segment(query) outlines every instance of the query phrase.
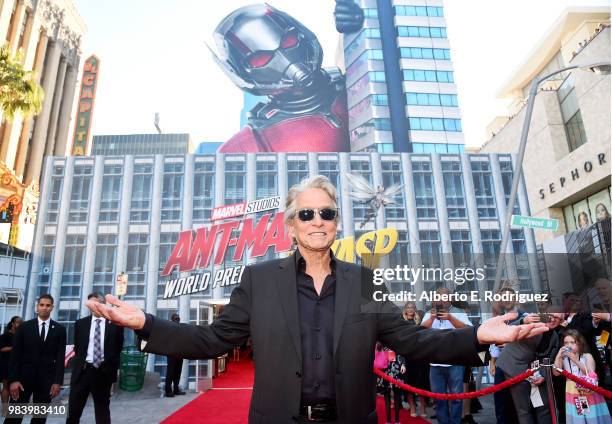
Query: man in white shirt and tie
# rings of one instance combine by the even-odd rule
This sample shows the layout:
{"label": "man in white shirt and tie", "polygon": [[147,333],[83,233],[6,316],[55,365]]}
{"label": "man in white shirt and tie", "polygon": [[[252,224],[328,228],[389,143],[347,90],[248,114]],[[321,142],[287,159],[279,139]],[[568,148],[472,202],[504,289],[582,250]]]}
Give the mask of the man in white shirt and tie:
{"label": "man in white shirt and tie", "polygon": [[[123,328],[116,326],[99,315],[95,314],[76,321],[75,326],[74,346],[75,356],[72,360],[73,372],[72,370],[68,418],[66,423],[78,423],[90,392],[93,396],[96,423],[110,423],[110,391],[112,384],[116,381],[120,358],[120,354],[123,344]],[[88,300],[104,303],[104,297],[99,293],[92,293],[88,296]]]}

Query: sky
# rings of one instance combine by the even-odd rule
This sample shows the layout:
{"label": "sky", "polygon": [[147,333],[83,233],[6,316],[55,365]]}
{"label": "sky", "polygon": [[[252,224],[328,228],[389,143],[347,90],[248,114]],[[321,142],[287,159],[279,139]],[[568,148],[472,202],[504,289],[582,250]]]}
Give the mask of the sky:
{"label": "sky", "polygon": [[[73,0],[87,27],[82,46],[83,61],[93,53],[100,59],[100,72],[95,104],[92,134],[155,133],[154,116],[157,111],[160,115],[160,127],[164,133],[190,133],[196,145],[203,141],[224,141],[239,130],[239,116],[244,96],[214,62],[205,44],[213,45],[212,33],[221,19],[237,8],[255,2],[242,0],[103,0]],[[496,99],[496,92],[509,78],[568,5],[611,6],[608,0],[447,0],[444,4],[463,125],[466,144],[477,147],[486,141],[485,128],[495,116],[505,114],[507,101]],[[269,4],[294,16],[315,33],[324,49],[324,66],[333,66],[338,40],[333,18],[334,0],[269,0]]]}

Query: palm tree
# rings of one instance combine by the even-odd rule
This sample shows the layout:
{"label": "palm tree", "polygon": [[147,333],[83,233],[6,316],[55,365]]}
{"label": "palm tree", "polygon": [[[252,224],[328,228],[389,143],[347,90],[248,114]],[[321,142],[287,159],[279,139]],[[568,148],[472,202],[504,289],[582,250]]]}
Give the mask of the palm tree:
{"label": "palm tree", "polygon": [[12,120],[16,113],[19,112],[25,116],[31,116],[41,112],[44,94],[42,88],[35,78],[34,72],[25,70],[22,63],[22,51],[12,58],[8,46],[4,45],[0,47],[0,113],[8,120]]}

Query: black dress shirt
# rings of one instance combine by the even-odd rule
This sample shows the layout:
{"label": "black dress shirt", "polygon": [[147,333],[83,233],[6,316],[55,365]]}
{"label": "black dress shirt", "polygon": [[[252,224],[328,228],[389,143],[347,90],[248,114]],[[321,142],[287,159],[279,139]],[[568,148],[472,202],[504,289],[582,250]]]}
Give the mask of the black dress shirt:
{"label": "black dress shirt", "polygon": [[335,260],[332,255],[330,264],[332,272],[325,278],[320,295],[316,292],[313,279],[306,272],[306,261],[297,249],[295,253],[299,317],[301,334],[301,346],[303,362],[302,377],[302,405],[312,405],[324,402],[335,402],[335,373],[333,357],[333,331],[336,283]]}

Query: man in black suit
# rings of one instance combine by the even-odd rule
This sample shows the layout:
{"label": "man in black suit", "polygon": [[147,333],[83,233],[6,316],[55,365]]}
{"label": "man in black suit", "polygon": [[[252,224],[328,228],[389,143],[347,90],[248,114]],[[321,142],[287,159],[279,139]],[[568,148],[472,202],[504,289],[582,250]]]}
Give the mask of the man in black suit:
{"label": "man in black suit", "polygon": [[108,294],[107,302],[117,307],[88,303],[88,307],[119,324],[136,330],[142,340],[139,345],[144,351],[190,358],[213,358],[226,352],[252,338],[255,367],[255,380],[249,415],[249,423],[269,424],[313,421],[344,424],[377,423],[375,379],[373,372],[374,348],[377,340],[411,361],[483,365],[478,353],[488,348],[482,344],[508,342],[544,332],[544,323],[509,327],[504,322],[517,317],[510,314],[491,319],[479,327],[435,331],[412,325],[403,320],[400,309],[390,302],[374,302],[370,296],[364,306],[362,289],[372,289],[372,271],[334,258],[330,249],[336,237],[338,214],[335,188],[326,177],[316,175],[289,189],[286,204],[285,217],[289,232],[298,247],[291,257],[251,265],[244,270],[240,286],[233,290],[229,304],[210,326],[179,324],[157,318]]}
{"label": "man in black suit", "polygon": [[[169,355],[167,358],[167,365],[165,381],[165,397],[173,397],[176,395],[185,395],[186,393],[180,389],[179,384],[181,375],[183,360],[181,357]],[[171,317],[171,321],[178,323],[180,323],[180,316],[175,312]]]}
{"label": "man in black suit", "polygon": [[[93,315],[77,320],[75,324],[75,355],[73,362],[67,424],[74,424],[78,423],[90,392],[93,396],[96,424],[111,423],[109,406],[110,400],[110,390],[112,385],[117,379],[117,373],[120,362],[120,355],[123,345],[123,328],[112,324],[94,311]],[[105,303],[103,295],[95,292],[88,295],[88,300],[94,302]]]}
{"label": "man in black suit", "polygon": [[[60,393],[64,375],[64,363],[66,343],[66,331],[64,327],[50,318],[54,305],[53,297],[48,294],[43,294],[38,298],[36,306],[37,318],[24,322],[19,328],[14,336],[9,363],[9,372],[10,392],[12,400],[11,404],[27,404],[32,394],[34,403],[48,403]],[[34,417],[31,423],[46,423],[46,417]],[[8,418],[4,423],[21,423],[22,418]]]}

